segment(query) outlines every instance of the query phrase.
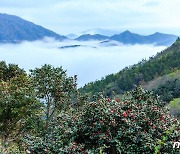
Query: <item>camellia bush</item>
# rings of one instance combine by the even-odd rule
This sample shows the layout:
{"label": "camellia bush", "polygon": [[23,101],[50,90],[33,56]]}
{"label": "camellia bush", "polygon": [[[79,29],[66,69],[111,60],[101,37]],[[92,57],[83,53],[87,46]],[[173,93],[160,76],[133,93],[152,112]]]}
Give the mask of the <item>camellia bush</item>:
{"label": "camellia bush", "polygon": [[138,88],[130,92],[125,97],[124,101],[119,102],[118,99],[111,100],[110,98],[106,98],[102,96],[101,98],[94,102],[88,102],[84,104],[80,110],[73,114],[68,113],[72,118],[67,118],[62,125],[62,128],[68,125],[69,130],[67,128],[63,135],[67,140],[68,138],[69,144],[64,150],[68,153],[113,153],[111,154],[120,153],[156,153],[160,152],[165,153],[172,153],[179,149],[173,149],[173,143],[179,141],[179,128],[179,122],[169,114],[169,110],[168,109],[163,102],[162,102],[150,92],[144,90],[140,88]]}

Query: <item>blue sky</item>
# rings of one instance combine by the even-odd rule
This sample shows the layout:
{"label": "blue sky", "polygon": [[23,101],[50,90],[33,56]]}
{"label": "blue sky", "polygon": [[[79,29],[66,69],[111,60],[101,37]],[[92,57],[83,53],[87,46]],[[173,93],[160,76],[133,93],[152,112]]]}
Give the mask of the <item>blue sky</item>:
{"label": "blue sky", "polygon": [[52,30],[60,34],[77,33],[88,29],[99,28],[116,30],[120,31],[129,30],[142,34],[149,34],[153,33],[157,31],[166,33],[170,33],[180,35],[180,10],[179,8],[180,4],[180,0],[1,0],[0,5],[0,12],[10,14],[16,15]]}

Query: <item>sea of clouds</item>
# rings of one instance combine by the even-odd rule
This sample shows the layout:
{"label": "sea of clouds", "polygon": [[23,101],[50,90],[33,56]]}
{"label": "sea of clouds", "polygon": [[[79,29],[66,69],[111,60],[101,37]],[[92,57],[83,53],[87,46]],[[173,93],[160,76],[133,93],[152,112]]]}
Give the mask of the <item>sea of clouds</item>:
{"label": "sea of clouds", "polygon": [[[132,65],[140,61],[145,58],[147,59],[152,56],[166,48],[166,47],[162,46],[146,45],[127,45],[117,44],[117,46],[109,46],[103,45],[97,41],[85,41],[87,42],[69,41],[59,42],[52,39],[47,38],[41,41],[29,42],[23,42],[19,44],[0,44],[0,61],[4,60],[8,63],[14,63],[19,65],[19,67],[24,68],[27,72],[29,69],[33,69],[37,67],[40,67],[45,64],[50,64],[56,67],[61,66],[66,70],[69,76],[78,75],[78,88],[89,82],[97,80],[109,74],[118,72],[125,67]],[[71,45],[81,45],[75,48],[70,48]]]}

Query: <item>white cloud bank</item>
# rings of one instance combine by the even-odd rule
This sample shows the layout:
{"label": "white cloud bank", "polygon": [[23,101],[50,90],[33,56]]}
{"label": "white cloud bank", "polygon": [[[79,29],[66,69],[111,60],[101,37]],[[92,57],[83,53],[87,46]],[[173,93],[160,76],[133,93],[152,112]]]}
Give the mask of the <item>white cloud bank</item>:
{"label": "white cloud bank", "polygon": [[[27,71],[36,67],[40,67],[40,66],[45,64],[50,64],[54,66],[63,66],[63,68],[67,70],[68,75],[72,76],[74,75],[78,75],[78,85],[82,86],[86,83],[100,79],[106,75],[117,72],[127,66],[132,65],[138,62],[144,58],[147,58],[159,52],[166,47],[159,46],[159,47],[151,45],[140,45],[126,46],[124,45],[112,47],[105,47],[99,46],[98,42],[74,42],[76,41],[70,42],[58,42],[51,40],[45,40],[47,41],[26,42],[19,44],[0,44],[0,61],[4,60],[9,63],[13,63],[17,64],[22,68],[23,68]],[[75,48],[59,49],[59,47],[64,46],[71,45],[80,44],[85,46]]]}

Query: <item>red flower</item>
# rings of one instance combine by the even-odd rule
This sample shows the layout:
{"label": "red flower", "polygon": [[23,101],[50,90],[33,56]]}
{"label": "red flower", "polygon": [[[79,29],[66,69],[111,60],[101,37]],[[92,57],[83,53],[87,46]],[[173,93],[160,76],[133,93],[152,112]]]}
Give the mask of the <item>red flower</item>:
{"label": "red flower", "polygon": [[110,124],[110,125],[114,125],[115,123],[115,121],[111,121]]}
{"label": "red flower", "polygon": [[74,145],[72,147],[73,149],[77,149],[75,148],[78,146]]}
{"label": "red flower", "polygon": [[174,119],[175,124],[177,121],[177,119]]}
{"label": "red flower", "polygon": [[109,98],[106,99],[108,100],[106,101],[111,102],[111,99]]}
{"label": "red flower", "polygon": [[111,109],[111,113],[114,113],[116,111],[113,109]]}
{"label": "red flower", "polygon": [[48,153],[48,149],[44,149],[45,153]]}
{"label": "red flower", "polygon": [[105,139],[105,136],[101,136],[102,139]]}
{"label": "red flower", "polygon": [[165,116],[163,114],[160,118],[160,120],[164,120],[165,118]]}
{"label": "red flower", "polygon": [[156,111],[157,109],[158,108],[154,107],[153,110]]}
{"label": "red flower", "polygon": [[125,124],[127,121],[126,119],[123,120]]}
{"label": "red flower", "polygon": [[114,100],[117,102],[119,102],[119,99],[117,98]]}
{"label": "red flower", "polygon": [[123,102],[122,102],[123,105],[127,103]]}
{"label": "red flower", "polygon": [[155,129],[157,127],[153,126],[152,125],[152,129]]}
{"label": "red flower", "polygon": [[123,112],[122,116],[124,117],[128,117],[127,116],[126,112]]}
{"label": "red flower", "polygon": [[92,136],[95,136],[95,133],[92,133]]}
{"label": "red flower", "polygon": [[129,115],[133,118],[134,118],[134,114],[132,113]]}

